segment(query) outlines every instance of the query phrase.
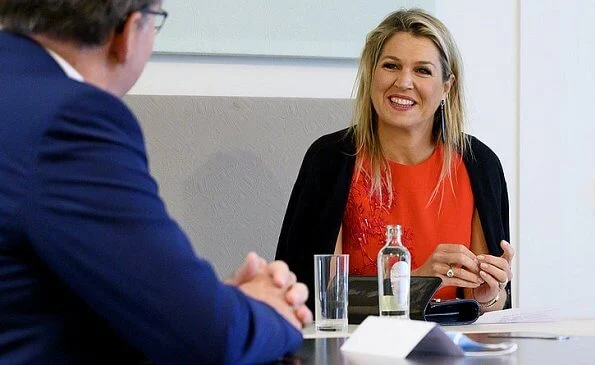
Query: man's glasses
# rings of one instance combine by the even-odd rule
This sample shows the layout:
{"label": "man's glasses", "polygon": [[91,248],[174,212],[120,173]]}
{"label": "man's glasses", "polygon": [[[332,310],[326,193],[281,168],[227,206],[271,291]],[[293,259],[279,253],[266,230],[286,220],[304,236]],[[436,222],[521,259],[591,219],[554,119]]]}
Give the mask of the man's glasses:
{"label": "man's glasses", "polygon": [[157,10],[153,10],[146,8],[145,9],[141,9],[140,12],[143,13],[147,14],[154,15],[156,16],[155,25],[155,33],[159,32],[163,26],[168,15],[168,12],[162,9]]}

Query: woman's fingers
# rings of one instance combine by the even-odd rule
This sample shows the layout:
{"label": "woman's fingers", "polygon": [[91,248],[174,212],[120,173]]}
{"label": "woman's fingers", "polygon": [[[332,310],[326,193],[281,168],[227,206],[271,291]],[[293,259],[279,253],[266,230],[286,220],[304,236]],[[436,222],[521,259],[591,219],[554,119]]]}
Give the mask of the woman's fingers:
{"label": "woman's fingers", "polygon": [[477,273],[479,270],[477,259],[475,254],[466,247],[459,244],[439,244],[434,252],[433,257],[434,261],[458,266],[457,265],[463,266],[469,270]]}
{"label": "woman's fingers", "polygon": [[449,278],[447,276],[443,275],[437,275],[442,279],[443,283],[443,286],[453,286],[467,288],[476,288],[482,285],[477,282],[473,281],[469,281],[455,277]]}
{"label": "woman's fingers", "polygon": [[501,257],[507,261],[510,265],[515,254],[515,251],[513,247],[507,241],[503,240],[499,243],[503,251],[503,253]]}
{"label": "woman's fingers", "polygon": [[492,276],[501,283],[507,282],[512,279],[512,273],[509,262],[501,257],[497,257],[489,255],[479,255],[478,259],[480,263],[480,270],[484,271]]}
{"label": "woman's fingers", "polygon": [[500,282],[490,274],[485,271],[480,271],[480,275],[488,285],[491,289],[499,289],[500,287]]}
{"label": "woman's fingers", "polygon": [[452,265],[440,264],[436,264],[434,270],[437,276],[441,277],[443,281],[443,286],[456,286],[470,288],[474,288],[482,284],[483,280],[480,279],[479,275],[464,268]]}
{"label": "woman's fingers", "polygon": [[480,262],[480,275],[483,280],[489,285],[490,289],[496,292],[504,288],[507,284],[509,280],[509,277],[506,271],[492,264],[485,262]]}

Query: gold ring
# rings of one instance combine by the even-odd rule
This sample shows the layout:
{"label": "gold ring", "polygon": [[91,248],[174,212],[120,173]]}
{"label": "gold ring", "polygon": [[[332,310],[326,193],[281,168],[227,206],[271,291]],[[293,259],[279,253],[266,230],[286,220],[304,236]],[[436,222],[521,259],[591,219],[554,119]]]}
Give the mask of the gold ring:
{"label": "gold ring", "polygon": [[453,266],[451,264],[448,270],[447,269],[446,276],[449,278],[455,277],[454,276]]}

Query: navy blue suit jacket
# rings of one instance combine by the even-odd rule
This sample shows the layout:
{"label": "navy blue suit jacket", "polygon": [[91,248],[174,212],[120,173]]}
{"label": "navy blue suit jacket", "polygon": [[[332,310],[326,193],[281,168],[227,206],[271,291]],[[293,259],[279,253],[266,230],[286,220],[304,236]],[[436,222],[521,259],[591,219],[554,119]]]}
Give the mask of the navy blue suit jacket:
{"label": "navy blue suit jacket", "polygon": [[53,364],[130,363],[143,356],[159,364],[248,363],[270,361],[301,346],[301,334],[269,306],[246,297],[237,289],[221,283],[208,263],[196,257],[185,235],[167,213],[154,180],[149,174],[143,138],[138,122],[121,100],[95,87],[69,79],[50,55],[37,43],[26,37],[0,31],[0,364]]}

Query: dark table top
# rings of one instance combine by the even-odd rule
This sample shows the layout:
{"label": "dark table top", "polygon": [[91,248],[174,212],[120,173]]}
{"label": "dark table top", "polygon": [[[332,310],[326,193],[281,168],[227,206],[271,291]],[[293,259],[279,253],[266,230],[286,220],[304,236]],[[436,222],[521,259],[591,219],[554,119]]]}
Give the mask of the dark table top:
{"label": "dark table top", "polygon": [[[429,365],[518,365],[524,364],[533,365],[564,364],[573,364],[578,365],[595,364],[595,337],[582,336],[572,336],[567,339],[558,340],[546,339],[506,339],[489,337],[496,334],[469,334],[468,336],[474,340],[486,343],[506,342],[510,341],[518,343],[518,350],[512,354],[494,357],[453,357],[422,355],[411,355],[405,359],[395,361],[390,364]],[[292,357],[287,358],[279,364],[288,364],[299,365],[303,364],[360,365],[349,361],[341,354],[340,347],[348,338],[318,338],[314,339],[305,339],[302,348]]]}

